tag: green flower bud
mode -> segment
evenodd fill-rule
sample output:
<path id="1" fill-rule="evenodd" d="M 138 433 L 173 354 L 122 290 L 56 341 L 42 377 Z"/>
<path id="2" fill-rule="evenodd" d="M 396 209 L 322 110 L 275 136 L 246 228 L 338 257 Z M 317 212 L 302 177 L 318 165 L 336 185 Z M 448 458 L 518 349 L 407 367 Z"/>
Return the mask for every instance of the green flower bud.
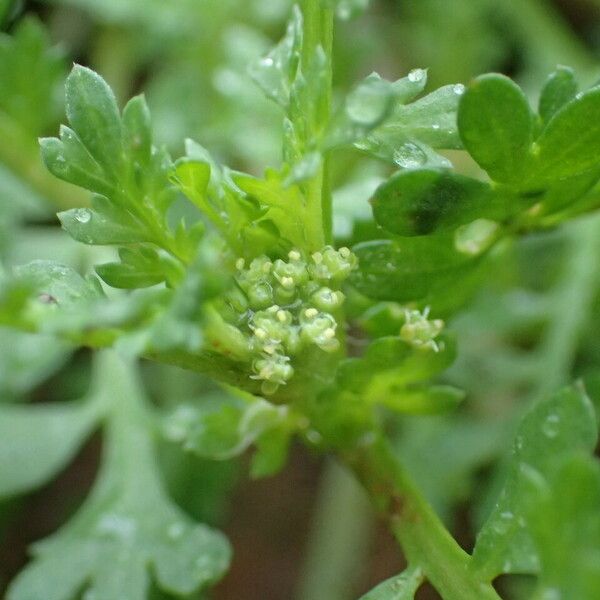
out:
<path id="1" fill-rule="evenodd" d="M 320 312 L 315 308 L 309 308 L 304 310 L 301 316 L 301 322 L 302 326 L 301 335 L 302 340 L 306 342 L 315 344 L 325 351 L 330 352 L 336 351 L 340 345 L 336 337 L 337 323 L 332 315 Z"/>
<path id="2" fill-rule="evenodd" d="M 266 282 L 262 282 L 254 285 L 247 290 L 248 298 L 250 307 L 255 310 L 263 309 L 273 304 L 273 290 L 271 285 Z"/>
<path id="3" fill-rule="evenodd" d="M 315 305 L 319 310 L 326 312 L 331 312 L 336 310 L 343 304 L 345 297 L 341 291 L 334 291 L 326 287 L 322 287 L 311 295 L 311 303 Z"/>
<path id="4" fill-rule="evenodd" d="M 323 283 L 333 282 L 338 284 L 346 279 L 357 264 L 357 258 L 349 249 L 344 247 L 339 250 L 335 250 L 332 246 L 327 246 L 323 251 L 315 253 L 311 256 L 313 263 L 309 267 L 309 272 L 311 277 Z"/>
<path id="5" fill-rule="evenodd" d="M 276 355 L 274 356 L 269 356 L 256 360 L 253 364 L 253 369 L 255 374 L 250 377 L 263 381 L 262 389 L 263 393 L 271 394 L 275 392 L 279 385 L 283 385 L 292 378 L 294 371 L 289 362 L 288 356 Z"/>
<path id="6" fill-rule="evenodd" d="M 429 313 L 429 308 L 426 308 L 422 313 L 417 310 L 406 310 L 406 321 L 400 331 L 400 337 L 408 343 L 414 346 L 432 350 L 435 352 L 439 351 L 439 345 L 434 339 L 440 334 L 444 327 L 444 321 L 439 319 L 431 320 L 428 319 Z"/>
<path id="7" fill-rule="evenodd" d="M 273 268 L 273 275 L 283 287 L 299 286 L 307 282 L 309 278 L 307 267 L 305 262 L 301 260 L 297 260 L 287 263 L 279 259 L 275 261 Z M 285 282 L 291 280 L 291 283 L 286 285 Z"/>

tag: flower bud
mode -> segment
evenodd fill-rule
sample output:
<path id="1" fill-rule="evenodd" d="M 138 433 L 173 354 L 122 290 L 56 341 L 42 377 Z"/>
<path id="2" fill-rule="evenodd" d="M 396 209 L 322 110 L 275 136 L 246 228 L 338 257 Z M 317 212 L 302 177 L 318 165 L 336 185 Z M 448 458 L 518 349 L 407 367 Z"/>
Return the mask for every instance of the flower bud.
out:
<path id="1" fill-rule="evenodd" d="M 269 283 L 263 282 L 254 285 L 247 290 L 248 298 L 251 309 L 258 310 L 263 309 L 273 304 L 273 291 L 272 287 Z"/>
<path id="2" fill-rule="evenodd" d="M 345 297 L 341 291 L 334 291 L 327 287 L 323 287 L 311 295 L 311 303 L 315 305 L 319 309 L 324 312 L 331 312 L 336 310 L 343 304 Z"/>
<path id="3" fill-rule="evenodd" d="M 406 321 L 400 331 L 400 337 L 408 343 L 416 347 L 431 349 L 436 352 L 440 350 L 435 338 L 440 334 L 444 327 L 444 321 L 439 319 L 432 320 L 428 320 L 429 310 L 427 307 L 422 313 L 417 310 L 406 311 Z"/>

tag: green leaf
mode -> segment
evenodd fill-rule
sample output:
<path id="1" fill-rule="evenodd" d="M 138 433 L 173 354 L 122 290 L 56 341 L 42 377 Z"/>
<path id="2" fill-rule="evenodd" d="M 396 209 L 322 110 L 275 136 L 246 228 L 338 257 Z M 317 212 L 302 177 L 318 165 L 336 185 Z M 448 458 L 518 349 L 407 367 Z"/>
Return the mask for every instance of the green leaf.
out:
<path id="1" fill-rule="evenodd" d="M 324 147 L 329 148 L 342 145 L 351 144 L 366 137 L 368 133 L 380 125 L 390 114 L 394 106 L 396 95 L 394 84 L 382 78 L 376 73 L 372 73 L 362 81 L 348 94 L 342 107 L 333 118 L 325 135 Z"/>
<path id="2" fill-rule="evenodd" d="M 293 14 L 287 28 L 286 34 L 279 44 L 268 54 L 250 66 L 249 71 L 252 78 L 263 91 L 266 96 L 285 108 L 289 106 L 292 85 L 296 76 L 300 61 L 300 56 L 302 41 L 302 13 L 296 5 L 293 10 Z"/>
<path id="3" fill-rule="evenodd" d="M 0 328 L 0 402 L 13 400 L 35 388 L 62 366 L 68 358 L 70 353 L 70 347 L 52 337 L 34 334 L 29 334 L 6 328 Z"/>
<path id="4" fill-rule="evenodd" d="M 59 89 L 66 70 L 66 63 L 63 52 L 55 47 L 51 47 L 48 33 L 38 20 L 29 15 L 17 22 L 10 35 L 4 33 L 0 34 L 0 89 L 4 90 L 0 97 L 0 111 L 4 113 L 32 138 L 43 133 L 48 126 L 54 124 L 59 115 L 61 108 Z"/>
<path id="5" fill-rule="evenodd" d="M 372 200 L 373 210 L 375 219 L 380 226 L 393 233 L 406 236 L 428 234 L 453 230 L 458 226 L 480 218 L 501 219 L 510 211 L 510 204 L 486 183 L 444 170 L 423 169 L 411 171 L 400 171 L 378 188 Z"/>
<path id="6" fill-rule="evenodd" d="M 465 147 L 482 168 L 486 170 L 492 179 L 499 182 L 516 183 L 521 180 L 529 167 L 529 153 L 533 138 L 533 115 L 526 97 L 519 87 L 508 78 L 497 74 L 489 74 L 476 78 L 467 89 L 460 102 L 458 113 L 458 124 L 461 138 Z"/>
<path id="7" fill-rule="evenodd" d="M 286 187 L 280 174 L 274 170 L 268 169 L 263 180 L 244 174 L 234 174 L 234 181 L 239 188 L 260 203 L 268 208 L 263 217 L 274 223 L 282 237 L 294 247 L 304 249 L 307 245 L 307 236 L 306 227 L 309 221 L 302 193 L 297 184 Z"/>
<path id="8" fill-rule="evenodd" d="M 411 414 L 433 414 L 453 409 L 463 400 L 464 394 L 458 390 L 449 386 L 427 386 L 422 383 L 447 369 L 455 359 L 456 353 L 455 343 L 449 336 L 441 335 L 437 340 L 437 351 L 431 348 L 414 347 L 399 337 L 385 337 L 377 339 L 368 346 L 363 357 L 347 359 L 341 363 L 336 374 L 336 382 L 339 389 L 347 390 L 360 396 L 361 401 L 386 406 L 394 411 Z"/>
<path id="9" fill-rule="evenodd" d="M 513 447 L 510 467 L 505 486 L 495 506 L 479 534 L 473 555 L 473 568 L 484 578 L 492 578 L 501 573 L 536 573 L 539 569 L 539 560 L 526 524 L 525 499 L 529 484 L 523 482 L 523 470 L 533 468 L 545 477 L 551 474 L 557 462 L 573 452 L 592 453 L 597 443 L 596 416 L 591 402 L 580 389 L 573 387 L 557 393 L 554 397 L 535 406 L 524 418 L 518 430 Z"/>
<path id="10" fill-rule="evenodd" d="M 419 568 L 409 567 L 406 571 L 383 582 L 360 598 L 360 600 L 413 600 L 417 591 L 423 582 L 424 576 Z"/>
<path id="11" fill-rule="evenodd" d="M 104 355 L 97 378 L 109 411 L 105 449 L 99 477 L 89 497 L 71 520 L 56 533 L 33 547 L 34 561 L 12 582 L 6 600 L 76 600 L 84 590 L 98 599 L 114 599 L 143 600 L 149 596 L 152 572 L 158 588 L 172 595 L 187 596 L 220 579 L 227 567 L 230 556 L 229 545 L 221 534 L 204 525 L 196 524 L 168 498 L 156 464 L 154 442 L 149 425 L 148 409 L 129 367 L 110 355 Z"/>
<path id="12" fill-rule="evenodd" d="M 79 403 L 24 406 L 0 406 L 0 497 L 8 497 L 35 489 L 48 481 L 60 471 L 73 457 L 90 432 L 98 417 L 98 409 L 94 403 Z"/>
<path id="13" fill-rule="evenodd" d="M 106 263 L 95 267 L 96 272 L 106 283 L 112 287 L 124 289 L 134 289 L 147 287 L 159 284 L 166 279 L 157 253 L 152 249 L 141 247 L 136 249 L 120 248 L 119 253 L 120 263 Z"/>
<path id="14" fill-rule="evenodd" d="M 75 240 L 85 244 L 102 245 L 127 244 L 152 241 L 151 237 L 142 225 L 126 212 L 117 208 L 100 195 L 93 199 L 93 208 L 79 208 L 57 213 L 63 229 Z"/>
<path id="15" fill-rule="evenodd" d="M 114 176 L 118 176 L 122 165 L 122 156 L 123 150 L 121 134 L 121 121 L 115 97 L 111 89 L 101 77 L 90 69 L 76 64 L 66 81 L 66 110 L 69 122 L 92 156 L 106 171 Z"/>
<path id="16" fill-rule="evenodd" d="M 200 456 L 220 460 L 226 460 L 243 453 L 264 434 L 272 431 L 285 424 L 289 417 L 289 409 L 285 407 L 278 407 L 260 398 L 240 400 L 236 398 L 219 397 L 202 409 L 185 406 L 179 407 L 168 420 L 165 429 L 165 435 L 169 440 L 183 444 L 186 450 L 192 451 Z"/>
<path id="17" fill-rule="evenodd" d="M 574 72 L 570 67 L 560 66 L 549 76 L 542 90 L 539 101 L 539 114 L 544 122 L 548 122 L 554 115 L 559 110 L 566 104 L 575 98 L 578 90 L 578 87 Z"/>
<path id="18" fill-rule="evenodd" d="M 90 300 L 98 297 L 98 292 L 74 270 L 64 265 L 50 261 L 38 260 L 14 269 L 17 279 L 34 282 L 39 295 L 44 297 L 39 300 L 48 306 L 57 305 L 61 307 L 69 307 L 75 305 L 82 300 Z"/>
<path id="19" fill-rule="evenodd" d="M 401 238 L 394 240 L 378 240 L 361 243 L 353 249 L 359 260 L 359 269 L 351 274 L 350 281 L 360 292 L 374 299 L 402 302 L 421 300 L 425 302 L 441 294 L 447 294 L 450 287 L 464 282 L 458 281 L 475 266 L 476 254 L 458 250 L 452 238 L 440 237 L 423 237 Z"/>
<path id="20" fill-rule="evenodd" d="M 427 80 L 427 72 L 422 69 L 415 69 L 406 77 L 391 84 L 393 88 L 395 99 L 395 106 L 389 116 L 365 138 L 356 142 L 355 147 L 407 169 L 426 167 L 451 167 L 451 163 L 444 157 L 437 154 L 434 149 L 445 148 L 461 148 L 456 122 L 456 114 L 459 101 L 464 89 L 461 84 L 445 86 L 410 104 L 406 103 L 423 90 Z"/>
<path id="21" fill-rule="evenodd" d="M 123 136 L 123 143 L 125 151 L 132 160 L 145 167 L 150 163 L 152 151 L 152 130 L 150 112 L 145 99 L 144 95 L 138 95 L 128 102 L 123 110 L 122 118 Z"/>
<path id="22" fill-rule="evenodd" d="M 600 161 L 598 157 L 600 153 L 600 88 L 594 88 L 577 96 L 576 99 L 564 105 L 549 122 L 536 141 L 535 147 L 532 178 L 536 182 L 554 181 L 577 175 L 600 168 Z"/>
<path id="23" fill-rule="evenodd" d="M 562 462 L 555 472 L 545 479 L 538 471 L 531 469 L 524 472 L 528 488 L 525 493 L 527 521 L 540 561 L 540 577 L 534 598 L 549 598 L 556 597 L 590 599 L 595 598 L 600 590 L 600 516 L 598 509 L 600 502 L 600 465 L 593 457 L 573 454 Z"/>
<path id="24" fill-rule="evenodd" d="M 465 397 L 465 393 L 461 390 L 451 386 L 443 385 L 425 386 L 398 390 L 392 390 L 385 395 L 380 396 L 380 404 L 396 412 L 414 415 L 433 415 L 452 411 L 458 407 L 463 401 Z"/>
<path id="25" fill-rule="evenodd" d="M 42 158 L 47 169 L 58 178 L 100 194 L 108 195 L 114 192 L 113 187 L 108 181 L 102 169 L 85 147 L 75 132 L 66 126 L 60 126 L 60 140 L 55 138 L 40 138 L 40 143 Z"/>

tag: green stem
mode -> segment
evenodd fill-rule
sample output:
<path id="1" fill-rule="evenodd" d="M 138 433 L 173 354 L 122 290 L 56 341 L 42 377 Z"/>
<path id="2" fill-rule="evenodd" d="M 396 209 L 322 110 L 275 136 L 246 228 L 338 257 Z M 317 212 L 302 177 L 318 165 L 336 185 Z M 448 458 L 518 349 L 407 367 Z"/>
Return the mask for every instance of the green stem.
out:
<path id="1" fill-rule="evenodd" d="M 327 67 L 326 88 L 320 99 L 317 107 L 306 107 L 304 114 L 315 114 L 315 121 L 318 127 L 325 125 L 329 119 L 331 108 L 332 86 L 332 54 L 334 13 L 331 8 L 324 7 L 324 0 L 302 0 L 301 5 L 303 16 L 303 41 L 301 63 L 302 71 L 306 73 L 318 49 L 322 49 L 327 59 Z M 322 166 L 306 187 L 307 225 L 308 243 L 311 250 L 318 250 L 332 241 L 332 219 L 331 196 L 329 184 L 329 171 L 326 158 L 324 158 Z M 316 136 L 317 132 L 309 131 L 309 135 Z M 309 148 L 312 140 L 307 140 Z"/>
<path id="2" fill-rule="evenodd" d="M 479 580 L 470 569 L 470 556 L 462 550 L 424 498 L 398 460 L 387 442 L 380 438 L 370 444 L 342 457 L 355 473 L 372 498 L 377 508 L 389 522 L 395 536 L 401 545 L 409 564 L 420 567 L 429 581 L 437 590 L 444 600 L 500 600 L 500 597 L 489 583 Z"/>

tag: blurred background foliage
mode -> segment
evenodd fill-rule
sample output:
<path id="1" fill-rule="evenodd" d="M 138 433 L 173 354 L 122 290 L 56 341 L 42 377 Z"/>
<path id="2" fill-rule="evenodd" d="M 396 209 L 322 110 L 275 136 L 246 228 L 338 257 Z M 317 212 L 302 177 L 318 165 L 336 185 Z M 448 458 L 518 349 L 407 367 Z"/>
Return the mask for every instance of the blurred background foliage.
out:
<path id="1" fill-rule="evenodd" d="M 107 79 L 121 101 L 142 90 L 148 98 L 157 137 L 176 156 L 182 154 L 184 138 L 195 138 L 231 166 L 257 173 L 280 159 L 281 117 L 250 80 L 245 67 L 280 38 L 292 0 L 0 0 L 0 269 L 43 256 L 84 270 L 101 259 L 98 249 L 77 244 L 59 230 L 54 212 L 81 203 L 80 191 L 54 179 L 41 165 L 36 138 L 56 132 L 63 112 L 63 83 L 71 61 L 89 65 Z M 399 450 L 434 504 L 467 549 L 473 545 L 473 532 L 490 509 L 515 421 L 530 402 L 577 378 L 583 378 L 594 401 L 600 401 L 600 221 L 594 216 L 555 231 L 533 235 L 497 248 L 482 273 L 481 292 L 449 323 L 459 339 L 459 357 L 446 379 L 468 391 L 468 400 L 459 412 L 446 417 L 396 419 L 389 427 Z M 273 479 L 248 483 L 247 462 L 205 463 L 165 444 L 161 459 L 173 497 L 193 516 L 224 528 L 235 546 L 233 570 L 211 594 L 214 599 L 277 600 L 349 600 L 400 569 L 402 559 L 385 531 L 377 526 L 362 494 L 342 470 L 297 448 L 286 471 Z M 338 24 L 335 46 L 335 88 L 342 92 L 373 70 L 394 79 L 419 66 L 429 70 L 429 88 L 466 81 L 481 72 L 500 71 L 516 79 L 527 90 L 537 89 L 557 63 L 574 67 L 583 83 L 592 84 L 600 74 L 600 0 L 374 0 L 365 15 Z M 53 340 L 0 329 L 0 402 L 54 401 L 81 397 L 89 384 L 90 356 Z M 28 497 L 0 501 L 0 590 L 26 562 L 26 545 L 54 530 L 78 506 L 94 477 L 100 443 L 95 438 L 57 481 Z M 365 160 L 358 152 L 349 152 L 333 168 L 338 239 L 350 242 L 360 237 L 370 210 L 366 199 L 390 167 Z M 141 367 L 145 384 L 157 406 L 168 407 L 184 400 L 198 402 L 216 389 L 200 376 L 146 363 Z M 515 578 L 497 583 L 508 596 L 526 594 L 528 580 Z M 476 167 L 460 153 L 448 153 L 459 170 L 476 174 Z M 435 598 L 426 588 L 418 597 Z"/>

